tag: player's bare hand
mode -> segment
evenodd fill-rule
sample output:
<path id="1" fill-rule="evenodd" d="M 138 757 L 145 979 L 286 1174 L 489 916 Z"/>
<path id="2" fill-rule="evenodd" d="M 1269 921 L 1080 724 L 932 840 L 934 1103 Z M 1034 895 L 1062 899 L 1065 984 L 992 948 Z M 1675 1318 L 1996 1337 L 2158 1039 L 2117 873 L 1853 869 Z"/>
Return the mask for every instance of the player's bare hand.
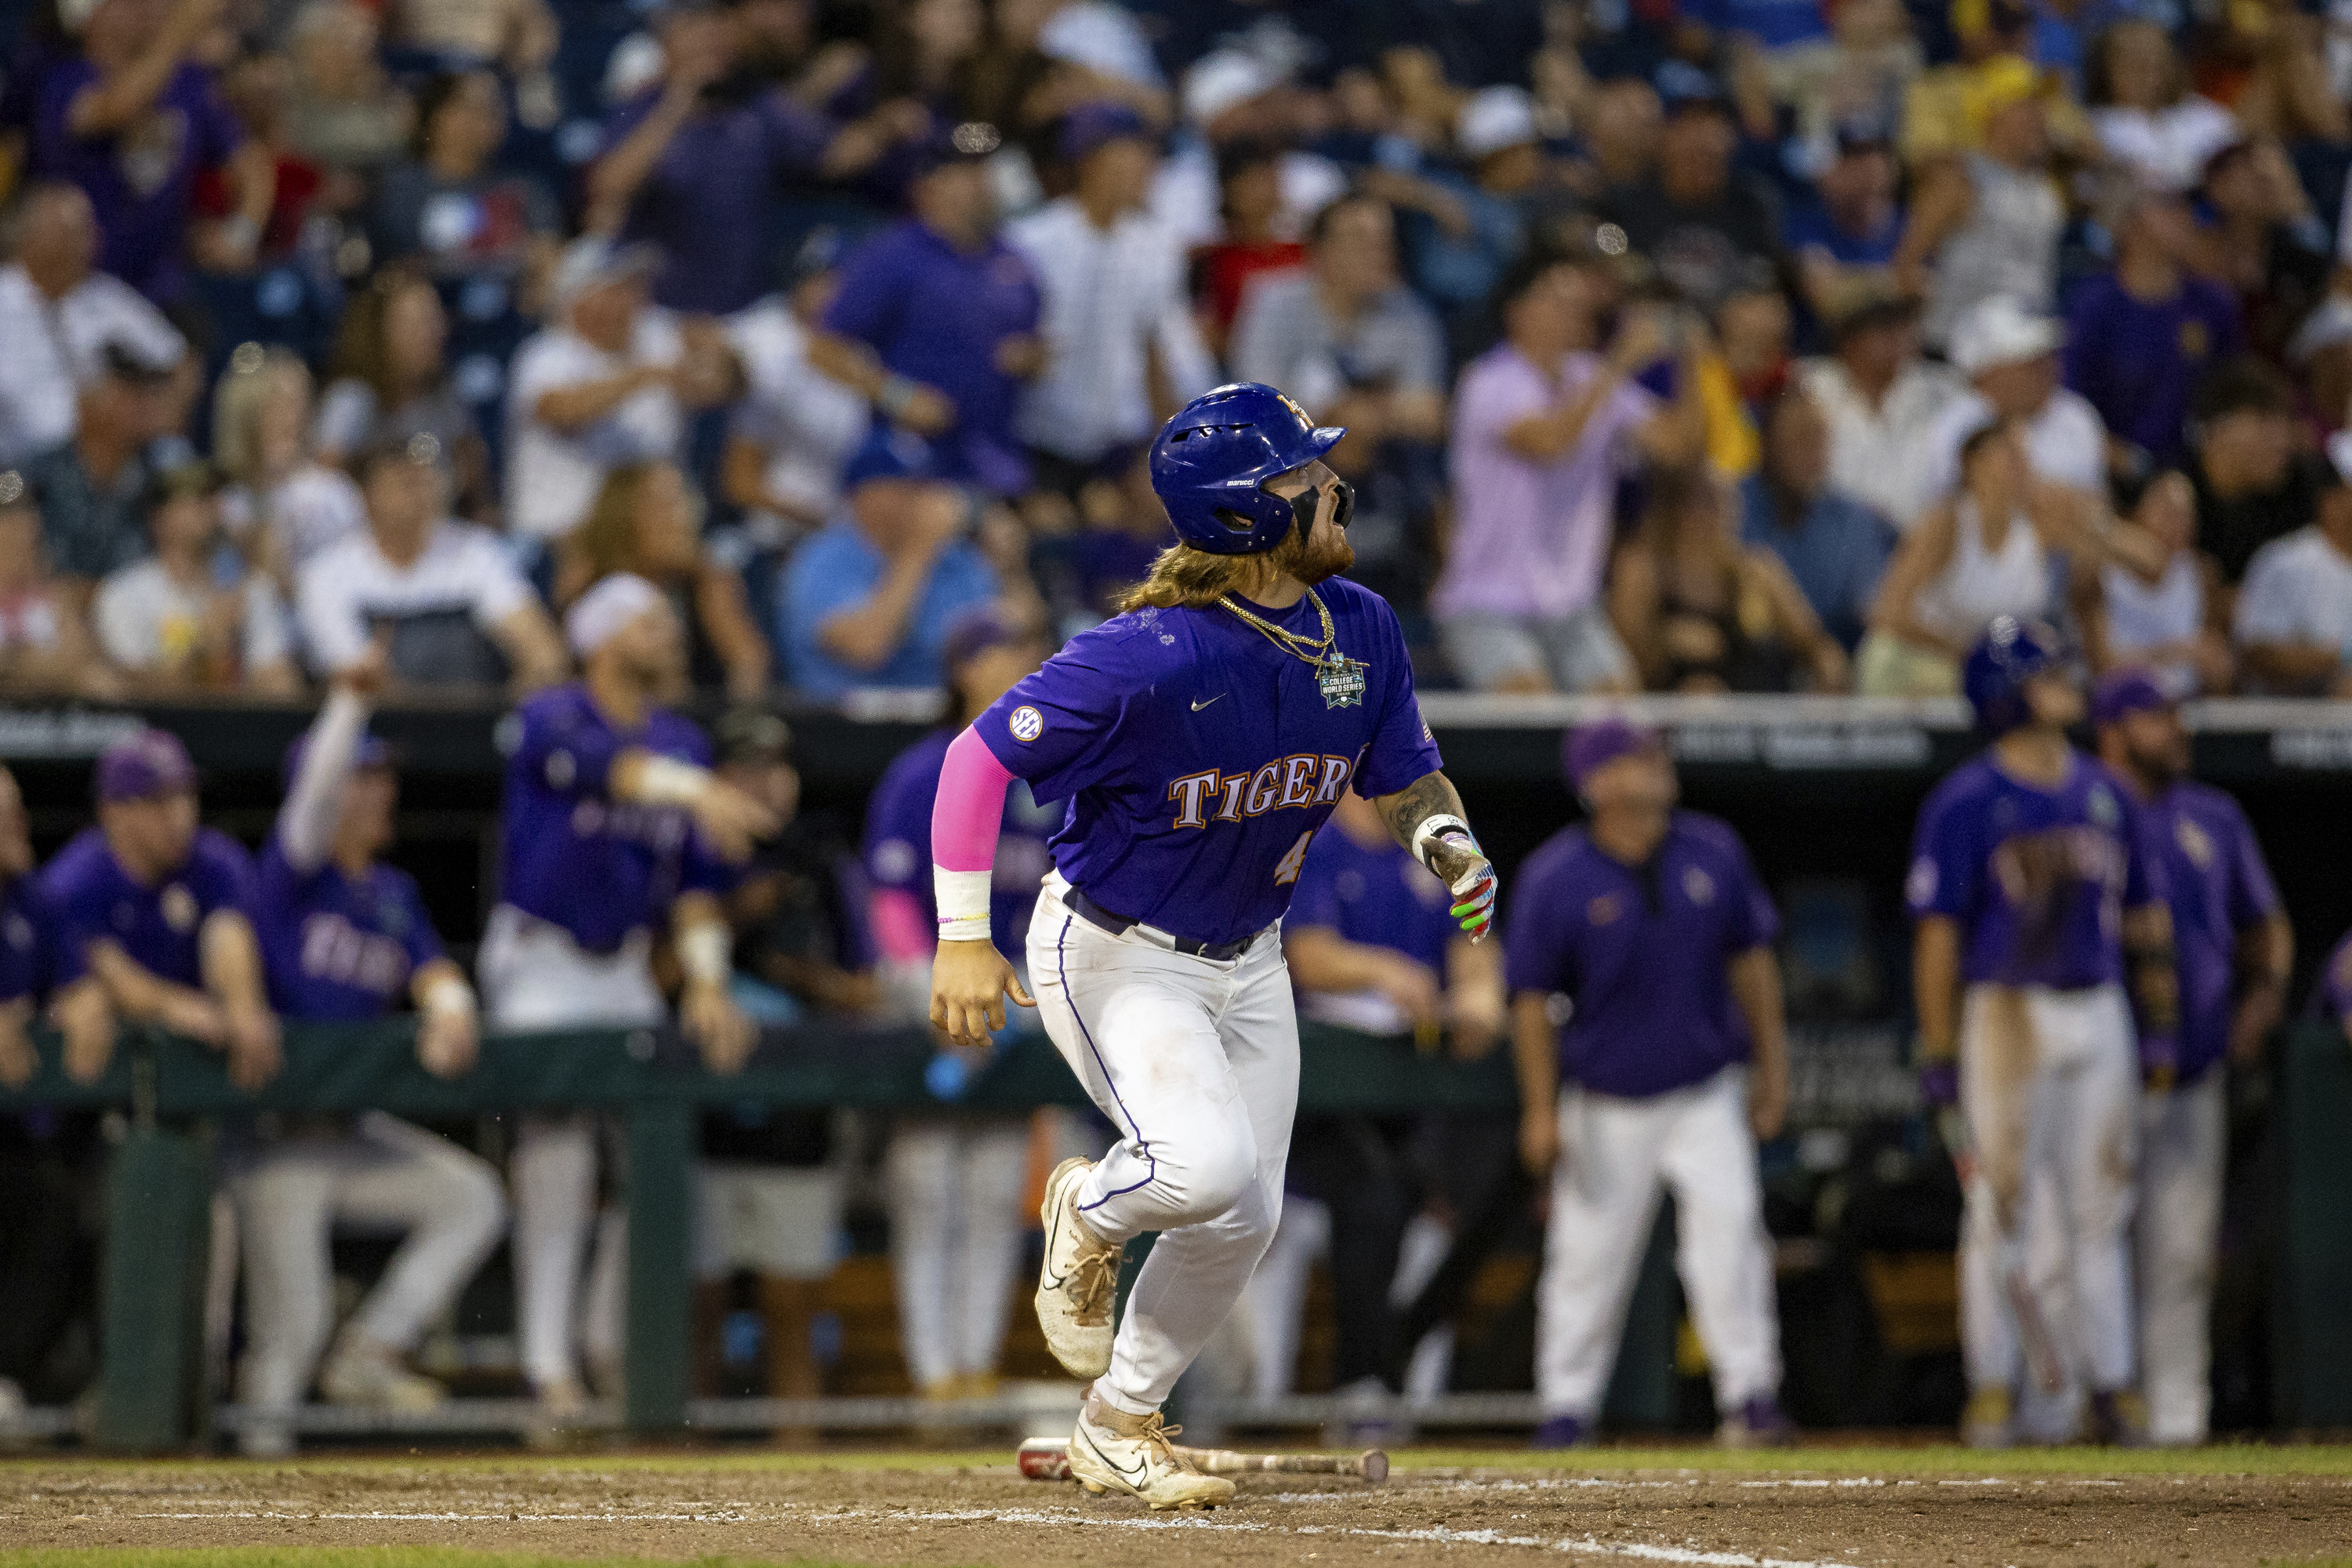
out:
<path id="1" fill-rule="evenodd" d="M 282 1066 L 282 1047 L 278 1019 L 264 1007 L 247 1005 L 224 1009 L 228 1076 L 234 1087 L 248 1091 L 257 1090 L 275 1077 Z"/>
<path id="2" fill-rule="evenodd" d="M 1789 1094 L 1789 1088 L 1785 1069 L 1776 1070 L 1760 1066 L 1751 1072 L 1748 1087 L 1748 1113 L 1752 1132 L 1759 1142 L 1768 1142 L 1780 1134 L 1785 1123 Z"/>
<path id="3" fill-rule="evenodd" d="M 1548 1105 L 1528 1105 L 1522 1110 L 1518 1138 L 1519 1152 L 1523 1166 L 1530 1175 L 1540 1182 L 1548 1177 L 1560 1152 L 1557 1108 Z"/>
<path id="4" fill-rule="evenodd" d="M 381 695 L 387 680 L 391 664 L 389 632 L 379 634 L 352 663 L 336 671 L 332 679 L 335 687 L 352 691 L 358 698 L 373 700 Z"/>
<path id="5" fill-rule="evenodd" d="M 892 416 L 894 423 L 918 435 L 930 437 L 941 436 L 953 427 L 958 416 L 957 405 L 944 393 L 927 384 L 916 384 Z"/>
<path id="6" fill-rule="evenodd" d="M 781 825 L 771 809 L 745 791 L 715 778 L 689 808 L 698 826 L 721 858 L 734 864 L 750 859 L 755 841 L 777 832 Z"/>
<path id="7" fill-rule="evenodd" d="M 1434 1026 L 1438 1022 L 1441 995 L 1438 979 L 1428 966 L 1399 955 L 1382 969 L 1376 986 L 1417 1028 Z"/>
<path id="8" fill-rule="evenodd" d="M 435 1078 L 452 1080 L 471 1071 L 478 1058 L 478 1024 L 477 1016 L 469 1011 L 427 1010 L 420 1024 L 416 1049 L 420 1064 Z"/>
<path id="9" fill-rule="evenodd" d="M 985 1047 L 992 1032 L 1005 1026 L 1004 998 L 1009 995 L 1020 1005 L 1034 1007 L 1035 1003 L 1022 986 L 1017 972 L 989 940 L 940 941 L 933 963 L 930 1022 L 960 1047 Z"/>
<path id="10" fill-rule="evenodd" d="M 205 994 L 173 985 L 159 987 L 154 1008 L 154 1022 L 171 1033 L 219 1049 L 230 1045 L 230 1026 L 224 1010 Z"/>
<path id="11" fill-rule="evenodd" d="M 726 1077 L 740 1072 L 748 1061 L 758 1040 L 757 1025 L 737 1005 L 723 985 L 707 981 L 688 983 L 680 1000 L 680 1017 L 686 1032 L 698 1047 L 706 1069 Z"/>
<path id="12" fill-rule="evenodd" d="M 1450 1035 L 1451 1053 L 1456 1060 L 1480 1061 L 1491 1054 L 1504 1035 L 1505 1016 L 1499 1005 L 1489 994 L 1474 987 L 1454 993 Z"/>
<path id="13" fill-rule="evenodd" d="M 1024 379 L 1037 375 L 1046 366 L 1047 352 L 1043 339 L 1034 333 L 1021 333 L 1009 336 L 999 342 L 993 355 L 995 367 L 1001 374 Z"/>

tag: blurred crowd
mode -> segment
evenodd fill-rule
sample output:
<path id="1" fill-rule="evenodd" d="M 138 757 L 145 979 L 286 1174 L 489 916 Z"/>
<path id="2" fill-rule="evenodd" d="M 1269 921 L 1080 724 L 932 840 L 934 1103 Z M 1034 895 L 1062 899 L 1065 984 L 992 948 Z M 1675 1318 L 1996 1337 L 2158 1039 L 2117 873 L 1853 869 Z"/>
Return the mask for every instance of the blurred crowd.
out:
<path id="1" fill-rule="evenodd" d="M 2152 664 L 2174 691 L 2339 692 L 2352 644 L 2352 449 L 2333 443 L 2352 396 L 2352 287 L 2338 234 L 2352 148 L 2352 29 L 2315 0 L 35 0 L 9 30 L 1 82 L 0 682 L 23 694 L 298 696 L 384 642 L 398 685 L 538 688 L 566 673 L 556 621 L 600 576 L 628 569 L 665 587 L 688 628 L 691 682 L 736 696 L 940 687 L 943 628 L 980 606 L 1055 640 L 1097 619 L 1171 535 L 1142 475 L 1143 447 L 1167 411 L 1221 379 L 1265 380 L 1350 434 L 1332 462 L 1356 487 L 1357 574 L 1403 614 L 1427 682 L 1485 689 L 1951 690 L 1954 655 L 1999 613 L 2063 622 L 2095 666 Z"/>

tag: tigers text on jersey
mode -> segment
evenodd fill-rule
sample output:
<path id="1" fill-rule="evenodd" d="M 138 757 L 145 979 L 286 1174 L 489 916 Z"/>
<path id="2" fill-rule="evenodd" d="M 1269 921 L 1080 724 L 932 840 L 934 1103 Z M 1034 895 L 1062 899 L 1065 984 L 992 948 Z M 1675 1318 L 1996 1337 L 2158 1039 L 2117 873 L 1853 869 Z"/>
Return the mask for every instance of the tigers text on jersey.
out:
<path id="1" fill-rule="evenodd" d="M 2122 982 L 2121 913 L 2164 899 L 2162 868 L 2151 862 L 2129 792 L 2096 760 L 2072 752 L 2064 782 L 2053 789 L 2019 780 L 1999 767 L 1989 752 L 1962 764 L 1933 790 L 1920 813 L 1906 889 L 1906 905 L 1914 918 L 1946 915 L 1960 924 L 1963 982 L 2072 990 Z"/>
<path id="2" fill-rule="evenodd" d="M 355 880 L 331 861 L 305 875 L 290 863 L 275 834 L 258 859 L 251 913 L 264 960 L 271 1006 L 289 1019 L 365 1020 L 399 1009 L 415 971 L 444 952 L 413 879 L 390 866 L 373 865 Z"/>
<path id="3" fill-rule="evenodd" d="M 1391 610 L 1375 594 L 1336 577 L 1316 587 L 1332 615 L 1339 653 L 1367 668 L 1336 680 L 1222 607 L 1135 610 L 1081 635 L 982 714 L 974 727 L 995 757 L 1042 800 L 1069 799 L 1069 810 L 1050 847 L 1061 873 L 1103 908 L 1188 939 L 1216 944 L 1244 940 L 1282 917 L 1309 841 L 1348 787 L 1369 798 L 1398 792 L 1440 766 L 1438 752 L 1416 706 L 1408 654 Z M 1294 635 L 1320 637 L 1320 617 L 1305 597 L 1284 612 L 1252 611 Z"/>
<path id="4" fill-rule="evenodd" d="M 711 754 L 708 741 L 690 721 L 656 709 L 635 732 L 619 731 L 604 717 L 583 685 L 575 682 L 535 695 L 519 709 L 520 734 L 508 764 L 503 808 L 504 844 L 502 899 L 524 912 L 564 929 L 585 952 L 616 952 L 634 929 L 659 929 L 681 891 L 726 889 L 732 876 L 704 842 L 684 808 L 614 802 L 607 790 L 610 767 L 624 750 L 637 749 L 709 767 Z"/>

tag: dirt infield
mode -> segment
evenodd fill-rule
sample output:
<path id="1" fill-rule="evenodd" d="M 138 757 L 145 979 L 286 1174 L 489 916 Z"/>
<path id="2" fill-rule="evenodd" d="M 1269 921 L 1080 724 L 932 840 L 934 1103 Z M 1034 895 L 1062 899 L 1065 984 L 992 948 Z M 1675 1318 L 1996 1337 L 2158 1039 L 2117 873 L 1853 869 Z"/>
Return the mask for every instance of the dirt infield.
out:
<path id="1" fill-rule="evenodd" d="M 1477 1568 L 1561 1553 L 1577 1561 L 1810 1568 L 1826 1564 L 2066 1565 L 2305 1563 L 2352 1551 L 2352 1451 L 2306 1448 L 2221 1450 L 2180 1458 L 2086 1453 L 1976 1458 L 1947 1450 L 1803 1450 L 1765 1458 L 1617 1449 L 1544 1466 L 1523 1455 L 1406 1454 L 1386 1488 L 1274 1477 L 1245 1482 L 1238 1507 L 1176 1519 L 1014 1476 L 1009 1456 L 639 1456 L 134 1463 L 55 1458 L 0 1464 L 0 1549 L 433 1546 L 544 1556 L 672 1560 L 809 1558 L 856 1563 L 1152 1568 L 1163 1563 L 1349 1565 L 1419 1562 Z"/>

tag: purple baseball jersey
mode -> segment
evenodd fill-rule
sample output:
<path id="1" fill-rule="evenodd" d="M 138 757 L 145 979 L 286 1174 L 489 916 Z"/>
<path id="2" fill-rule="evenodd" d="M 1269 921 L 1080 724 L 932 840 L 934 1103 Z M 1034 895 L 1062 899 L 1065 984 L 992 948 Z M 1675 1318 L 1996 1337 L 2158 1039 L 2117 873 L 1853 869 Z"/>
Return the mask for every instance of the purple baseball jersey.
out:
<path id="1" fill-rule="evenodd" d="M 935 930 L 937 916 L 930 846 L 930 819 L 947 750 L 955 732 L 942 730 L 927 736 L 892 761 L 878 784 L 868 807 L 864 845 L 866 868 L 875 888 L 900 890 L 915 897 L 922 909 L 926 930 Z M 1022 953 L 1043 878 L 1054 864 L 1048 840 L 1068 815 L 1066 806 L 1039 805 L 1028 785 L 1017 778 L 1008 789 L 991 884 L 992 939 L 1000 951 L 1016 958 Z"/>
<path id="2" fill-rule="evenodd" d="M 708 767 L 712 754 L 707 738 L 690 721 L 656 709 L 635 732 L 616 731 L 595 706 L 583 685 L 575 682 L 536 694 L 518 710 L 520 731 L 508 765 L 504 798 L 503 900 L 529 914 L 564 928 L 583 951 L 604 954 L 618 950 L 632 931 L 662 926 L 671 905 L 685 890 L 721 891 L 731 884 L 732 875 L 704 841 L 683 807 L 615 802 L 607 792 L 610 769 L 622 752 L 635 748 Z"/>
<path id="3" fill-rule="evenodd" d="M 275 834 L 257 862 L 252 915 L 262 952 L 272 1008 L 286 1017 L 330 1020 L 368 1019 L 395 1010 L 415 969 L 444 954 L 414 879 L 395 868 L 376 864 L 356 881 L 331 862 L 304 876 L 289 863 Z"/>
<path id="4" fill-rule="evenodd" d="M 2178 956 L 2179 995 L 2177 1082 L 2191 1081 L 2225 1053 L 2231 1024 L 2238 934 L 2277 913 L 2281 903 L 2254 835 L 2235 800 L 2219 789 L 2184 779 L 2138 808 L 2151 858 L 2161 867 Z"/>
<path id="5" fill-rule="evenodd" d="M 1780 919 L 1738 837 L 1726 823 L 1697 813 L 1676 810 L 1659 848 L 1643 867 L 1630 867 L 1599 848 L 1581 826 L 1561 830 L 1529 856 L 1518 871 L 1506 937 L 1506 982 L 1511 993 L 1566 994 L 1573 1008 L 1559 1037 L 1562 1076 L 1599 1093 L 1627 1098 L 1649 1097 L 1695 1084 L 1748 1057 L 1752 1041 L 1728 984 L 1727 965 L 1734 957 L 1776 940 Z"/>
<path id="6" fill-rule="evenodd" d="M 2068 778 L 2054 791 L 2021 782 L 2000 771 L 1987 752 L 1961 764 L 1931 793 L 1919 816 L 1905 896 L 1912 917 L 1948 916 L 1961 926 L 1963 982 L 2072 990 L 2122 982 L 2121 912 L 2158 901 L 2166 896 L 2161 868 L 2151 862 L 2130 795 L 2097 761 L 2071 752 Z"/>
<path id="7" fill-rule="evenodd" d="M 87 944 L 100 938 L 112 941 L 126 956 L 162 980 L 195 989 L 202 986 L 198 933 L 205 919 L 220 910 L 247 910 L 251 905 L 253 870 L 247 850 L 225 835 L 211 828 L 199 828 L 187 862 L 152 888 L 133 880 L 114 857 L 100 829 L 93 826 L 74 837 L 41 873 L 41 892 L 57 923 L 56 982 L 60 988 L 76 983 L 88 973 Z"/>
<path id="8" fill-rule="evenodd" d="M 47 907 L 37 875 L 16 878 L 0 896 L 0 1003 L 26 997 L 44 998 L 53 987 L 55 959 L 53 915 Z"/>
<path id="9" fill-rule="evenodd" d="M 1081 635 L 986 710 L 973 726 L 994 755 L 1042 801 L 1072 801 L 1050 849 L 1062 874 L 1106 910 L 1208 944 L 1245 940 L 1283 916 L 1310 838 L 1348 787 L 1370 797 L 1398 792 L 1442 764 L 1414 697 L 1409 658 L 1392 612 L 1375 594 L 1339 577 L 1317 587 L 1334 620 L 1339 651 L 1364 667 L 1328 693 L 1318 671 L 1223 608 L 1131 611 Z M 1320 637 L 1315 606 L 1306 599 L 1265 619 L 1297 635 Z"/>
<path id="10" fill-rule="evenodd" d="M 2352 1019 L 2352 932 L 2347 932 L 2330 953 L 2314 994 L 2313 1007 L 2327 1020 L 2342 1025 Z"/>
<path id="11" fill-rule="evenodd" d="M 1285 923 L 1286 931 L 1307 926 L 1329 929 L 1348 942 L 1394 950 L 1444 976 L 1449 949 L 1461 931 L 1448 911 L 1453 899 L 1445 885 L 1401 846 L 1390 841 L 1368 848 L 1336 826 L 1328 825 L 1314 837 L 1304 858 Z"/>

